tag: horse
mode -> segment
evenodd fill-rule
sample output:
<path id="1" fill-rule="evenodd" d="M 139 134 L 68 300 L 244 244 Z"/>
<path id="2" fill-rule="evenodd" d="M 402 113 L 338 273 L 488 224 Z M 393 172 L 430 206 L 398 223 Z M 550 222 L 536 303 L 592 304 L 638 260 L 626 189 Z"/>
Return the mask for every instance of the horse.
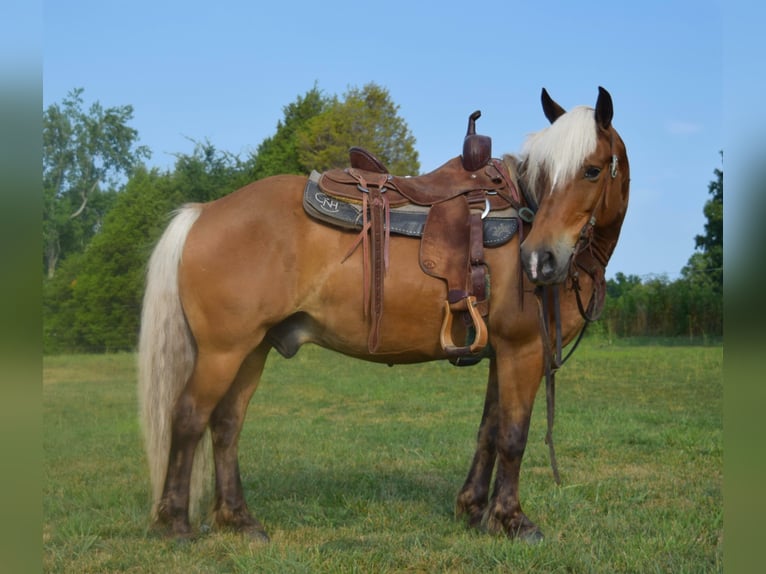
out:
<path id="1" fill-rule="evenodd" d="M 310 342 L 358 359 L 390 364 L 405 364 L 448 359 L 439 341 L 444 311 L 445 283 L 424 273 L 418 265 L 418 240 L 391 234 L 383 306 L 385 311 L 374 353 L 366 343 L 370 318 L 363 313 L 362 257 L 346 256 L 358 233 L 338 229 L 309 217 L 301 207 L 306 176 L 279 175 L 257 181 L 212 202 L 182 206 L 168 224 L 149 259 L 138 346 L 139 405 L 152 486 L 151 525 L 164 536 L 182 540 L 196 536 L 190 516 L 196 514 L 214 475 L 214 497 L 210 508 L 213 527 L 267 541 L 266 529 L 247 507 L 238 462 L 239 437 L 245 414 L 272 348 L 288 357 Z M 488 315 L 489 373 L 485 402 L 470 470 L 456 500 L 456 514 L 473 527 L 527 541 L 541 540 L 542 530 L 521 511 L 519 478 L 535 396 L 543 378 L 554 339 L 565 345 L 575 338 L 603 301 L 605 267 L 617 242 L 629 197 L 629 168 L 625 145 L 612 124 L 612 96 L 600 86 L 595 108 L 580 106 L 566 112 L 543 88 L 541 101 L 549 126 L 529 136 L 518 155 L 504 155 L 502 160 L 516 175 L 535 217 L 523 235 L 484 253 L 491 272 L 491 298 Z M 541 286 L 557 286 L 557 313 L 541 313 Z M 495 468 L 494 488 L 490 496 L 490 482 Z"/>

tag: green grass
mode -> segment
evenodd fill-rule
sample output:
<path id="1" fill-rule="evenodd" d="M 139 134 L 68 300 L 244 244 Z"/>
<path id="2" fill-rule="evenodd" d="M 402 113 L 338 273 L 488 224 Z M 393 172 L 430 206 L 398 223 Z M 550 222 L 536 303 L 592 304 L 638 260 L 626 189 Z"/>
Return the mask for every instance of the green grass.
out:
<path id="1" fill-rule="evenodd" d="M 722 572 L 722 347 L 603 345 L 587 340 L 559 374 L 555 437 L 563 485 L 553 483 L 544 440 L 544 395 L 540 392 L 522 472 L 521 495 L 525 511 L 547 534 L 543 544 L 530 546 L 470 530 L 453 517 L 454 499 L 468 469 L 483 402 L 487 364 L 461 370 L 442 363 L 391 368 L 355 361 L 311 346 L 290 360 L 272 356 L 251 406 L 241 442 L 241 465 L 249 506 L 271 534 L 270 545 L 253 545 L 233 534 L 211 533 L 183 546 L 148 535 L 148 482 L 136 413 L 133 355 L 45 357 L 44 364 L 44 569 L 49 572 L 637 572 Z"/>

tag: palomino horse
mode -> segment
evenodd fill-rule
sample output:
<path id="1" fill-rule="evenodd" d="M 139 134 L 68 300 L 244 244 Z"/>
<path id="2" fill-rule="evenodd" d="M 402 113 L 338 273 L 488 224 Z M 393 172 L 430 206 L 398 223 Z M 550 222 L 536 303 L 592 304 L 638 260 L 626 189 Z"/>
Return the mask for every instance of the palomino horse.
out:
<path id="1" fill-rule="evenodd" d="M 199 503 L 203 476 L 215 475 L 214 524 L 266 540 L 263 526 L 248 512 L 238 466 L 238 440 L 247 406 L 257 386 L 270 348 L 289 356 L 309 342 L 361 359 L 397 365 L 447 358 L 439 342 L 444 310 L 445 283 L 423 273 L 418 264 L 419 241 L 401 236 L 390 236 L 390 267 L 385 278 L 384 315 L 375 354 L 368 349 L 369 318 L 363 316 L 362 256 L 344 257 L 358 234 L 339 230 L 308 217 L 300 205 L 307 177 L 283 175 L 260 180 L 211 203 L 183 206 L 166 229 L 149 262 L 139 348 L 139 394 L 154 496 L 153 517 L 157 529 L 171 537 L 191 537 L 190 509 Z M 457 500 L 457 513 L 467 515 L 469 525 L 533 541 L 543 536 L 522 511 L 519 498 L 519 477 L 534 400 L 544 372 L 556 324 L 563 344 L 572 341 L 603 297 L 604 269 L 616 243 L 628 203 L 629 173 L 625 146 L 612 125 L 612 97 L 600 87 L 596 108 L 578 107 L 567 113 L 543 91 L 543 111 L 553 125 L 529 137 L 519 157 L 506 156 L 503 161 L 517 173 L 536 215 L 521 244 L 518 234 L 506 245 L 486 250 L 485 257 L 491 272 L 492 292 L 487 323 L 491 350 L 486 400 L 473 462 Z M 559 285 L 559 319 L 541 312 L 536 287 Z M 498 467 L 491 497 L 490 482 L 494 467 Z M 201 440 L 209 428 L 212 441 Z"/>

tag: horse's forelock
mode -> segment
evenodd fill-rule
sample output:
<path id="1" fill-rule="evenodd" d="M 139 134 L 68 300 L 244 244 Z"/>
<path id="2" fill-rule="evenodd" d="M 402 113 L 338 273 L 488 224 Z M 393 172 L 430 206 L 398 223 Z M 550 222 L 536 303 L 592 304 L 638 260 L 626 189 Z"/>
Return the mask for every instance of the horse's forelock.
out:
<path id="1" fill-rule="evenodd" d="M 579 106 L 562 115 L 550 126 L 529 136 L 522 149 L 522 160 L 526 163 L 525 174 L 526 183 L 536 197 L 541 198 L 547 192 L 553 191 L 561 183 L 566 182 L 573 178 L 582 166 L 586 157 L 595 151 L 597 143 L 597 132 L 593 107 Z M 548 181 L 547 190 L 540 189 L 542 180 Z"/>

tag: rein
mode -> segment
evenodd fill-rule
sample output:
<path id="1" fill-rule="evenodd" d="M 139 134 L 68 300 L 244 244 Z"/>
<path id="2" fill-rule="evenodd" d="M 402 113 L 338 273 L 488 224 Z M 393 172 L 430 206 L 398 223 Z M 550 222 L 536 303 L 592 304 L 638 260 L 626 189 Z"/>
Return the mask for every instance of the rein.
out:
<path id="1" fill-rule="evenodd" d="M 595 214 L 606 199 L 609 180 L 616 178 L 617 173 L 618 159 L 614 152 L 613 134 L 610 134 L 611 157 L 610 168 L 610 179 L 605 179 L 603 190 L 589 219 L 583 228 L 571 259 L 571 265 L 568 277 L 571 281 L 579 311 L 585 322 L 568 354 L 562 360 L 562 333 L 559 284 L 536 287 L 535 293 L 538 304 L 538 311 L 544 354 L 544 367 L 546 386 L 546 402 L 547 424 L 545 442 L 548 446 L 552 473 L 557 486 L 561 484 L 553 439 L 553 430 L 555 414 L 555 374 L 570 358 L 579 345 L 589 324 L 599 318 L 603 307 L 603 284 L 606 265 L 610 254 L 594 249 L 593 238 L 596 221 Z M 578 267 L 590 275 L 593 286 L 590 300 L 587 306 L 583 306 Z M 549 331 L 549 322 L 551 299 L 553 304 L 555 348 L 551 344 L 551 335 Z M 588 266 L 578 259 L 591 258 L 593 264 Z M 537 211 L 536 204 L 533 213 Z"/>

